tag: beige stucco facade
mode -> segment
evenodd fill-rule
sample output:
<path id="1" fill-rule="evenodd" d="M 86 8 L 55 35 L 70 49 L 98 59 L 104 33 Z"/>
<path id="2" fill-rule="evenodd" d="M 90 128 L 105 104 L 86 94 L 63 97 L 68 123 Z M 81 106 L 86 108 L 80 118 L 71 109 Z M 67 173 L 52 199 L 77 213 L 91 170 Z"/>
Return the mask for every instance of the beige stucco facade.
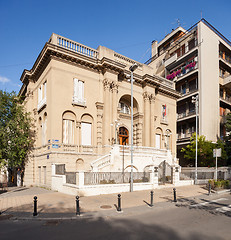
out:
<path id="1" fill-rule="evenodd" d="M 134 168 L 138 171 L 144 171 L 145 167 L 158 162 L 158 156 L 165 156 L 176 162 L 176 101 L 180 94 L 175 91 L 175 84 L 171 81 L 154 74 L 154 67 L 136 62 L 105 47 L 101 46 L 96 50 L 52 33 L 51 38 L 45 45 L 31 70 L 24 70 L 21 79 L 23 85 L 20 91 L 20 95 L 25 97 L 24 102 L 27 111 L 30 112 L 35 124 L 36 136 L 35 148 L 26 166 L 24 179 L 25 185 L 51 185 L 51 164 L 65 164 L 66 170 L 70 172 L 81 171 L 92 171 L 98 160 L 102 167 L 102 159 L 112 153 L 113 148 L 118 145 L 119 152 L 114 159 L 121 161 L 122 144 L 130 145 L 131 141 L 131 88 L 129 67 L 135 63 L 139 66 L 134 72 L 133 100 L 134 104 L 133 126 L 134 144 L 137 150 L 134 151 Z M 129 154 L 126 154 L 124 167 L 117 163 L 105 170 L 110 171 L 121 171 L 129 168 Z M 146 163 L 141 159 L 148 159 Z M 139 154 L 135 152 L 139 150 Z"/>

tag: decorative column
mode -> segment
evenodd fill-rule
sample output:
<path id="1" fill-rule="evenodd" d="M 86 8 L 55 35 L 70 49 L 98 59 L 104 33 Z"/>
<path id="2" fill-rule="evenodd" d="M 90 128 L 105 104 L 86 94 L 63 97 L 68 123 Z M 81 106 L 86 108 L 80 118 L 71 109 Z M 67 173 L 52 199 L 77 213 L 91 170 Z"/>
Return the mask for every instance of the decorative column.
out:
<path id="1" fill-rule="evenodd" d="M 118 92 L 118 83 L 117 85 L 116 81 L 112 81 L 111 84 L 112 100 L 111 107 L 112 107 L 111 111 L 112 109 L 112 116 L 111 123 L 113 123 L 112 133 L 112 137 L 115 138 L 115 132 L 116 130 L 115 123 L 116 125 L 115 120 L 117 120 L 117 110 L 118 104 L 117 100 Z"/>
<path id="2" fill-rule="evenodd" d="M 104 88 L 104 106 L 103 123 L 103 145 L 107 145 L 109 144 L 110 136 L 110 82 L 106 79 L 105 78 L 103 82 Z"/>
<path id="3" fill-rule="evenodd" d="M 145 92 L 143 93 L 144 103 L 144 146 L 149 147 L 150 145 L 150 100 L 149 95 L 151 95 L 147 92 Z"/>
<path id="4" fill-rule="evenodd" d="M 96 102 L 97 114 L 97 127 L 96 125 L 97 129 L 97 145 L 98 153 L 102 154 L 100 153 L 102 153 L 103 137 L 103 133 L 102 135 L 103 129 L 103 108 L 104 104 L 99 102 Z"/>
<path id="5" fill-rule="evenodd" d="M 76 141 L 77 139 L 76 143 L 78 147 L 78 152 L 80 152 L 81 138 L 81 122 L 80 121 L 76 121 L 76 127 L 77 131 L 75 132 L 77 132 L 76 137 Z"/>
<path id="6" fill-rule="evenodd" d="M 150 111 L 151 115 L 150 122 L 150 146 L 153 147 L 154 147 L 155 129 L 155 108 L 154 110 L 155 104 L 154 106 L 155 100 L 155 96 L 154 94 L 150 94 Z"/>

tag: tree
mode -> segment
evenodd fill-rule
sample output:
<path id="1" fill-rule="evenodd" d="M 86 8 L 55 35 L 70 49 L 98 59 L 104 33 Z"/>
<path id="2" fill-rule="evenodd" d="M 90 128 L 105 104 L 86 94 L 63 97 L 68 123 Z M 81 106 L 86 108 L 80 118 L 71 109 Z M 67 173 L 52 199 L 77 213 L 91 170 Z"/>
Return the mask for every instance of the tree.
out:
<path id="1" fill-rule="evenodd" d="M 231 131 L 231 113 L 228 113 L 226 119 L 225 127 L 226 131 L 225 142 L 225 149 L 227 153 L 228 157 L 227 162 L 228 165 L 231 165 L 231 133 L 230 135 Z"/>
<path id="2" fill-rule="evenodd" d="M 7 166 L 12 169 L 16 167 L 24 170 L 25 163 L 27 160 L 29 154 L 33 147 L 34 143 L 34 133 L 32 129 L 33 127 L 32 121 L 28 113 L 26 113 L 20 99 L 14 91 L 10 93 L 0 90 L 0 167 Z"/>
<path id="3" fill-rule="evenodd" d="M 218 162 L 220 166 L 225 165 L 227 157 L 224 144 L 220 139 L 215 143 L 210 142 L 212 141 L 208 141 L 204 138 L 206 137 L 202 135 L 198 137 L 197 145 L 198 147 L 197 153 L 198 161 L 198 166 L 201 167 L 208 167 L 215 166 L 215 158 L 213 158 L 213 149 L 217 148 L 221 148 L 222 150 L 222 156 L 219 162 Z M 190 139 L 190 144 L 180 150 L 184 153 L 184 157 L 189 161 L 189 165 L 195 165 L 196 149 L 196 133 L 194 133 Z"/>

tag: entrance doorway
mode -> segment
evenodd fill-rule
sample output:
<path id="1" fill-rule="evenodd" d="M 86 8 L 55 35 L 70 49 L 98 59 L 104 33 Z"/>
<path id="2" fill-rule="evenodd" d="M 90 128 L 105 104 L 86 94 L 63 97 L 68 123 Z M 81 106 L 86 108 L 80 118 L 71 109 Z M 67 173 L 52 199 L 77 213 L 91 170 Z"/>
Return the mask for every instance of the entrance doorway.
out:
<path id="1" fill-rule="evenodd" d="M 128 130 L 124 127 L 120 127 L 119 130 L 119 144 L 122 145 L 128 145 L 129 135 Z"/>

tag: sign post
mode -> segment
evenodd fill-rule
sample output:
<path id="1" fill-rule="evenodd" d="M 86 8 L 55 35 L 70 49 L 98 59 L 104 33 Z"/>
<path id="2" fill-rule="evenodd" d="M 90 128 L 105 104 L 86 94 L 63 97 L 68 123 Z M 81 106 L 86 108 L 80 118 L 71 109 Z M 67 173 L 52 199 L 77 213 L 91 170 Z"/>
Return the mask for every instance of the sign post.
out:
<path id="1" fill-rule="evenodd" d="M 213 157 L 216 157 L 216 164 L 215 177 L 215 181 L 217 181 L 217 157 L 221 157 L 221 148 L 217 149 L 213 149 Z"/>

